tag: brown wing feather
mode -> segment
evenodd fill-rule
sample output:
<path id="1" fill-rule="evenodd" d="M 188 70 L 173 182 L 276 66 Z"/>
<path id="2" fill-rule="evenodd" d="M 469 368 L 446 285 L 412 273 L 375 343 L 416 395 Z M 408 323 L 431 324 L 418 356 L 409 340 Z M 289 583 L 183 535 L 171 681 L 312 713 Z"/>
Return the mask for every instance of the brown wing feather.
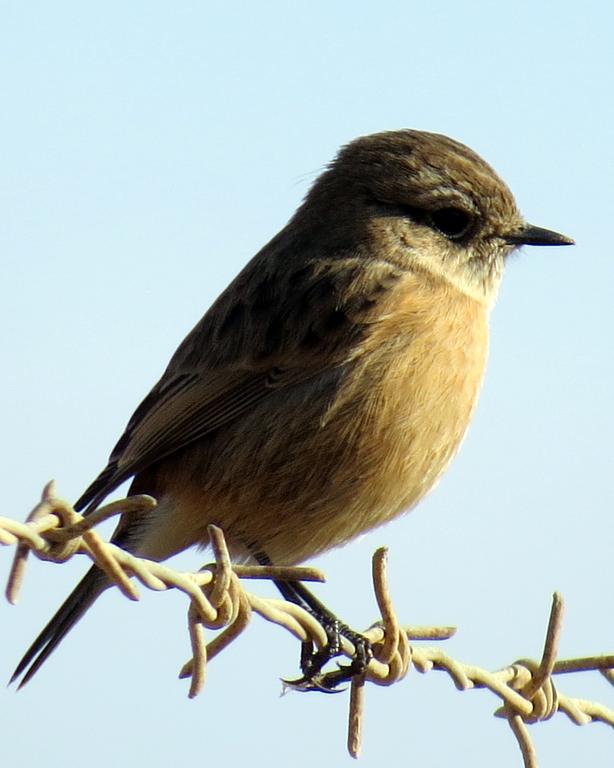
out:
<path id="1" fill-rule="evenodd" d="M 371 262 L 368 272 L 364 261 L 358 258 L 299 264 L 294 269 L 269 256 L 264 262 L 259 254 L 231 284 L 178 348 L 161 379 L 137 409 L 111 455 L 107 466 L 76 503 L 76 509 L 90 512 L 113 490 L 125 480 L 190 443 L 235 420 L 269 394 L 272 388 L 291 386 L 350 358 L 367 325 L 377 319 L 377 305 L 401 274 L 398 268 L 384 262 Z M 271 270 L 277 263 L 278 271 Z"/>

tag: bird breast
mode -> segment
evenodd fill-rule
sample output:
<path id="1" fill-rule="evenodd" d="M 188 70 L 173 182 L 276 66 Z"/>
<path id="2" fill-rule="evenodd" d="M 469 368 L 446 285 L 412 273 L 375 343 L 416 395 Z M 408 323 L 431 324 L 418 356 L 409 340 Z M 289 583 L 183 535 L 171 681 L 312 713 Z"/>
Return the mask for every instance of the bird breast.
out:
<path id="1" fill-rule="evenodd" d="M 483 376 L 488 344 L 488 307 L 444 282 L 409 274 L 393 291 L 379 320 L 374 322 L 349 370 L 339 383 L 336 395 L 315 429 L 304 429 L 300 437 L 287 430 L 285 450 L 278 466 L 275 489 L 271 488 L 270 505 L 258 505 L 266 521 L 251 532 L 275 562 L 297 562 L 345 542 L 413 507 L 436 483 L 460 445 L 473 412 Z M 273 501 L 276 491 L 286 500 L 278 504 Z M 308 419 L 309 407 L 306 403 L 303 410 Z M 274 525 L 273 517 L 284 522 Z"/>
<path id="2" fill-rule="evenodd" d="M 210 442 L 206 452 L 197 443 L 166 463 L 170 480 L 160 490 L 162 512 L 151 530 L 152 541 L 165 541 L 165 552 L 146 544 L 149 556 L 168 556 L 168 542 L 178 530 L 186 537 L 172 544 L 175 550 L 196 542 L 207 543 L 206 525 L 213 522 L 223 528 L 236 558 L 262 550 L 277 564 L 294 564 L 346 542 L 410 509 L 431 489 L 456 452 L 473 413 L 484 370 L 488 339 L 488 307 L 440 280 L 409 274 L 395 287 L 347 365 L 326 372 L 296 388 L 275 393 L 233 427 L 222 430 Z"/>

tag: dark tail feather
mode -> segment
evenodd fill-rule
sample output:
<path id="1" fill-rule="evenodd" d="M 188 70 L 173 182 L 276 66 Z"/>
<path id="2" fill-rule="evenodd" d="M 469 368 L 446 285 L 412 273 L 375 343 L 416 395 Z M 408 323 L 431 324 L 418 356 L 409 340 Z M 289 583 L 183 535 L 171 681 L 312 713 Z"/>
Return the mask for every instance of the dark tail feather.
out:
<path id="1" fill-rule="evenodd" d="M 15 670 L 9 684 L 14 682 L 23 675 L 18 687 L 22 687 L 31 679 L 57 646 L 105 589 L 109 584 L 107 577 L 97 566 L 93 566 L 69 596 L 29 648 Z"/>

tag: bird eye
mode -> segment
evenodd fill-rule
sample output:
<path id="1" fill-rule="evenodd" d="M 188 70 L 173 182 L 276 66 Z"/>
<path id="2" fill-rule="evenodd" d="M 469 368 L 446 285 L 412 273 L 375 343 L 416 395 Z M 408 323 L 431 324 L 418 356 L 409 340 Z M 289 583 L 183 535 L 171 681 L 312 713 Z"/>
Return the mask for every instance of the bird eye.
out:
<path id="1" fill-rule="evenodd" d="M 462 239 L 472 227 L 474 220 L 473 216 L 463 209 L 452 207 L 447 207 L 433 211 L 428 214 L 427 221 L 432 227 L 436 229 L 449 239 L 454 240 Z"/>

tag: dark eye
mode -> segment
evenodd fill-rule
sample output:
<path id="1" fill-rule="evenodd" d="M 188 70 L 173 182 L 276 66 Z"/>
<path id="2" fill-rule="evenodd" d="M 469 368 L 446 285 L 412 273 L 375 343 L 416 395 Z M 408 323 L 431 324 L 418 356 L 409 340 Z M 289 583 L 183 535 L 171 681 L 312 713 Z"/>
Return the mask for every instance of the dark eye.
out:
<path id="1" fill-rule="evenodd" d="M 462 209 L 453 207 L 448 207 L 429 212 L 427 218 L 427 223 L 448 238 L 452 240 L 460 240 L 467 234 L 474 224 L 474 217 L 466 211 Z"/>

